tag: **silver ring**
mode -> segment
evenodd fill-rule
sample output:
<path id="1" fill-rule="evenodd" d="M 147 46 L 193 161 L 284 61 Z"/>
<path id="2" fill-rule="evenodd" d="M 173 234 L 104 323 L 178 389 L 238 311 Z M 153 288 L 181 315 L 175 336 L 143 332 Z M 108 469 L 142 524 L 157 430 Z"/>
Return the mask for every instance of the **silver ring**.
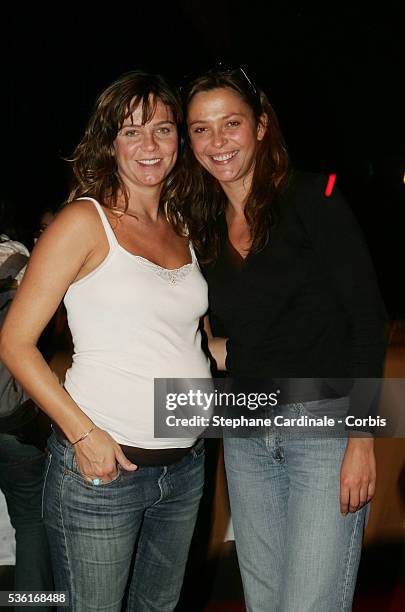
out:
<path id="1" fill-rule="evenodd" d="M 93 478 L 95 479 L 91 479 L 93 480 L 91 481 L 93 485 L 97 486 L 101 484 L 102 484 L 102 479 L 98 478 Z"/>

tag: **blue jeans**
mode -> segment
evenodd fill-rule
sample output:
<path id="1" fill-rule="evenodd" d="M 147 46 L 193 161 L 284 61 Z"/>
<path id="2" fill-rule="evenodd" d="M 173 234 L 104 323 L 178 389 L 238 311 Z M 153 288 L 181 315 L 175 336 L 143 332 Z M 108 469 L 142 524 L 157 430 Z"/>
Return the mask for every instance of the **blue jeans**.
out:
<path id="1" fill-rule="evenodd" d="M 347 442 L 346 438 L 309 437 L 302 433 L 287 432 L 271 425 L 259 438 L 224 438 L 225 461 L 236 545 L 244 589 L 247 612 L 348 612 L 351 608 L 360 557 L 366 507 L 353 514 L 341 515 L 339 504 L 340 468 Z M 284 406 L 283 416 L 316 415 L 316 402 Z"/>
<path id="2" fill-rule="evenodd" d="M 5 496 L 11 522 L 16 532 L 16 551 L 15 590 L 53 590 L 53 584 L 51 562 L 45 528 L 41 516 L 41 506 L 45 455 L 34 446 L 27 444 L 22 444 L 14 435 L 0 434 L 0 487 Z M 28 607 L 27 610 L 44 610 L 49 608 Z"/>
<path id="3" fill-rule="evenodd" d="M 114 481 L 96 486 L 82 477 L 77 468 L 73 448 L 69 443 L 63 444 L 52 434 L 49 443 L 49 463 L 44 490 L 44 516 L 50 542 L 55 576 L 56 589 L 69 591 L 70 610 L 77 612 L 100 611 L 168 612 L 173 610 L 179 597 L 190 544 L 203 487 L 204 471 L 204 448 L 202 440 L 180 461 L 169 466 L 143 467 L 134 472 L 121 471 Z"/>

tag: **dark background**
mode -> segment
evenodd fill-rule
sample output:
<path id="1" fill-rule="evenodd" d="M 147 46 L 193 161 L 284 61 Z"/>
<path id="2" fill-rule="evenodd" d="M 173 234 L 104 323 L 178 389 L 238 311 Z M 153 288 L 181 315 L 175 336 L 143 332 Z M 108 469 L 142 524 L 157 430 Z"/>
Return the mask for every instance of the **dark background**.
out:
<path id="1" fill-rule="evenodd" d="M 142 68 L 165 73 L 177 82 L 185 74 L 223 58 L 244 65 L 267 92 L 277 112 L 295 167 L 328 174 L 336 171 L 338 185 L 347 197 L 366 236 L 391 318 L 405 316 L 405 293 L 403 289 L 403 251 L 405 211 L 404 69 L 405 11 L 401 2 L 346 6 L 342 3 L 324 2 L 322 7 L 312 7 L 310 2 L 247 2 L 185 0 L 174 2 L 83 4 L 78 8 L 71 4 L 58 3 L 46 11 L 39 5 L 29 8 L 9 5 L 7 18 L 3 19 L 2 48 L 2 194 L 15 202 L 27 234 L 36 225 L 40 209 L 60 204 L 67 195 L 69 168 L 63 158 L 69 156 L 81 136 L 96 95 L 121 73 L 134 68 Z"/>

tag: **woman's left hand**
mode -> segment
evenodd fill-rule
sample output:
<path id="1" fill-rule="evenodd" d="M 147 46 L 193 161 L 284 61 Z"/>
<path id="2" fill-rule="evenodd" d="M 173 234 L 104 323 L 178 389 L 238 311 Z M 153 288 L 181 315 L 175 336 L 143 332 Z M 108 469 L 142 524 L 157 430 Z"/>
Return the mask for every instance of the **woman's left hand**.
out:
<path id="1" fill-rule="evenodd" d="M 340 510 L 344 515 L 350 512 L 355 512 L 371 500 L 375 493 L 376 475 L 376 465 L 374 451 L 374 438 L 349 438 L 346 449 L 341 468 L 340 481 Z"/>

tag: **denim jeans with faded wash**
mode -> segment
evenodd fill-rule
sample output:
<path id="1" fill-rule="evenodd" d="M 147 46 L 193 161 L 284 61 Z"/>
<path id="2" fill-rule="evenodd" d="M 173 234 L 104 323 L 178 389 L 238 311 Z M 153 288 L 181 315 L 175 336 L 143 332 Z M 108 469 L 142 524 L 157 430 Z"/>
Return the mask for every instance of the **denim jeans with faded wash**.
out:
<path id="1" fill-rule="evenodd" d="M 96 486 L 82 477 L 75 462 L 73 448 L 67 441 L 65 444 L 52 435 L 49 442 L 49 463 L 44 490 L 44 516 L 50 542 L 57 590 L 69 591 L 70 603 L 68 610 L 76 612 L 103 611 L 172 612 L 179 597 L 190 544 L 203 487 L 204 471 L 204 446 L 201 440 L 182 461 L 166 466 L 142 467 L 133 473 L 121 470 L 114 481 Z"/>
<path id="2" fill-rule="evenodd" d="M 45 454 L 33 445 L 21 443 L 15 436 L 1 433 L 0 438 L 0 486 L 5 496 L 10 519 L 16 533 L 16 550 L 15 589 L 19 591 L 29 590 L 34 591 L 46 590 L 53 591 L 53 581 L 50 555 L 46 533 L 41 514 L 42 489 L 45 464 Z M 32 607 L 26 606 L 25 610 L 48 610 L 48 607 Z"/>
<path id="3" fill-rule="evenodd" d="M 351 608 L 360 556 L 367 507 L 344 516 L 340 513 L 339 498 L 341 465 L 347 442 L 347 437 L 327 437 L 327 433 L 311 436 L 302 431 L 270 426 L 261 436 L 245 438 L 224 437 L 225 461 L 236 545 L 244 589 L 247 612 L 348 612 Z M 284 417 L 319 416 L 318 408 L 329 416 L 342 408 L 342 399 L 317 402 L 309 402 L 284 406 L 283 413 Z"/>

